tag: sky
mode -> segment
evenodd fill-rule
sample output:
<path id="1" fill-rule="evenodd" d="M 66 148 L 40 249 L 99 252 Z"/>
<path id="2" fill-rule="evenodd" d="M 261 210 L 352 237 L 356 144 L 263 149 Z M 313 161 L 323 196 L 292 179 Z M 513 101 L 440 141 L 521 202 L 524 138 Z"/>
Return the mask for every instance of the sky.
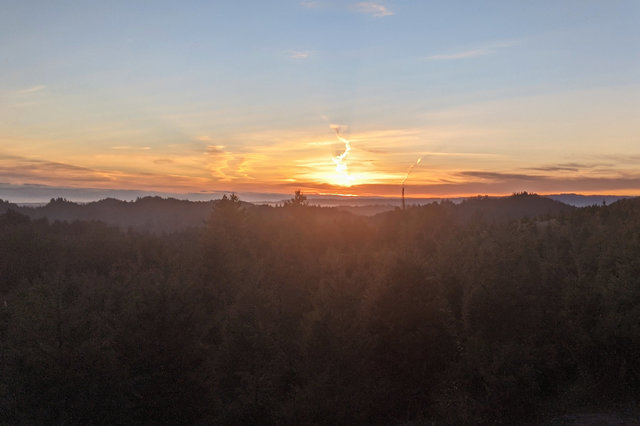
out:
<path id="1" fill-rule="evenodd" d="M 0 18 L 0 198 L 34 188 L 156 191 L 178 193 L 243 192 L 330 194 L 372 196 L 398 196 L 404 179 L 408 197 L 432 197 L 510 194 L 516 192 L 640 195 L 640 2 L 636 0 L 374 1 L 70 1 L 3 0 Z"/>

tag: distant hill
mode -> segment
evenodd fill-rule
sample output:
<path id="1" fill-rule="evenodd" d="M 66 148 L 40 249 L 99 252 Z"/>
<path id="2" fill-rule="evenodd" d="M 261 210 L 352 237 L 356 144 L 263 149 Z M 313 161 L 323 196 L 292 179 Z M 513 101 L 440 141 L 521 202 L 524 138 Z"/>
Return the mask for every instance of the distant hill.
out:
<path id="1" fill-rule="evenodd" d="M 5 201 L 0 201 L 0 213 L 4 213 L 9 208 L 26 215 L 33 219 L 46 218 L 52 221 L 101 221 L 125 229 L 132 228 L 138 230 L 156 232 L 171 232 L 203 225 L 209 216 L 216 201 L 198 202 L 157 197 L 144 197 L 131 202 L 123 201 L 110 198 L 84 204 L 78 204 L 61 198 L 53 199 L 46 205 L 38 207 L 19 206 Z"/>
<path id="2" fill-rule="evenodd" d="M 387 210 L 392 210 L 402 205 L 402 199 L 398 197 L 343 197 L 308 195 L 309 204 L 327 207 L 338 207 L 352 212 L 356 214 L 367 215 L 378 213 Z M 633 197 L 624 195 L 584 195 L 583 194 L 552 194 L 539 196 L 572 206 L 579 207 L 584 207 L 604 204 L 608 205 L 618 200 Z M 452 198 L 407 198 L 406 203 L 407 207 L 411 206 L 424 205 L 445 201 L 449 201 L 458 204 L 470 198 L 454 197 Z M 509 198 L 509 196 L 489 196 L 486 198 L 495 199 L 500 199 Z M 268 203 L 273 205 L 282 204 L 282 199 L 278 202 Z"/>
<path id="3" fill-rule="evenodd" d="M 572 210 L 574 207 L 559 201 L 546 197 L 525 192 L 506 197 L 493 198 L 491 197 L 481 196 L 464 200 L 458 207 L 457 211 L 460 218 L 465 219 L 469 219 L 475 216 L 479 216 L 491 219 L 517 219 L 525 217 L 532 218 L 549 214 L 553 215 Z"/>
<path id="4" fill-rule="evenodd" d="M 556 194 L 546 195 L 544 197 L 577 207 L 584 207 L 596 205 L 601 205 L 605 204 L 608 205 L 621 199 L 632 198 L 628 196 L 608 195 L 587 195 L 575 194 Z"/>
<path id="5" fill-rule="evenodd" d="M 33 219 L 46 218 L 51 221 L 100 221 L 125 229 L 131 228 L 137 230 L 158 233 L 180 231 L 188 228 L 202 226 L 208 219 L 217 201 L 191 201 L 153 196 L 140 198 L 134 201 L 123 201 L 111 198 L 84 204 L 80 204 L 57 198 L 42 206 L 23 206 L 0 200 L 0 215 L 10 209 L 23 214 Z M 480 196 L 455 202 L 443 200 L 438 203 L 432 201 L 421 206 L 410 206 L 406 209 L 410 216 L 415 217 L 444 205 L 457 221 L 466 222 L 475 218 L 490 220 L 518 219 L 525 217 L 533 218 L 544 215 L 554 215 L 577 208 L 557 200 L 550 196 L 541 196 L 524 192 L 507 197 L 496 197 Z M 343 205 L 322 208 L 318 211 L 339 211 L 364 216 L 382 216 L 400 214 L 400 208 L 392 204 L 373 204 L 365 205 L 357 203 L 353 205 Z M 581 200 L 584 205 L 602 205 L 602 202 L 587 202 L 587 200 L 596 201 L 596 197 L 590 198 L 573 194 L 564 194 L 565 199 L 575 202 Z M 271 207 L 242 202 L 243 207 L 265 211 L 272 211 Z M 613 196 L 603 197 L 606 204 L 615 201 Z M 619 201 L 613 204 L 622 203 L 624 197 L 618 197 Z"/>
<path id="6" fill-rule="evenodd" d="M 525 192 L 506 197 L 498 197 L 480 196 L 466 199 L 458 204 L 448 201 L 444 201 L 438 204 L 431 204 L 409 207 L 406 212 L 409 218 L 413 220 L 429 220 L 446 214 L 450 220 L 463 223 L 476 219 L 491 221 L 500 221 L 513 219 L 532 218 L 547 215 L 555 215 L 570 211 L 577 208 L 542 196 Z M 403 214 L 399 209 L 377 215 L 382 219 L 389 218 L 394 221 L 393 216 Z"/>

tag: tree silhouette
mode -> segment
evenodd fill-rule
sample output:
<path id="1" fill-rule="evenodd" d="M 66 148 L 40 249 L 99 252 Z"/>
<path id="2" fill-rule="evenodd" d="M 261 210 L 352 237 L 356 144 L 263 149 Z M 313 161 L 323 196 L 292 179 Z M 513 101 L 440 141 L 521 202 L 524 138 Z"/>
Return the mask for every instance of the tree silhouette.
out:
<path id="1" fill-rule="evenodd" d="M 290 207 L 298 207 L 307 206 L 308 204 L 307 198 L 300 190 L 296 190 L 292 199 L 285 201 L 284 205 Z"/>

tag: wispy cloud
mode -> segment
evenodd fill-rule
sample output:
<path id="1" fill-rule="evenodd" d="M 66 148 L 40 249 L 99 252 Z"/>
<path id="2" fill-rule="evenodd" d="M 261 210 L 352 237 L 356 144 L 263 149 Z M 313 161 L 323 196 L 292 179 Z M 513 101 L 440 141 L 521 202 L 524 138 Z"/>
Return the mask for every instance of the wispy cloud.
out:
<path id="1" fill-rule="evenodd" d="M 624 164 L 635 164 L 640 163 L 640 155 L 628 154 L 609 154 L 611 155 L 606 155 L 601 158 L 603 158 L 614 161 L 614 162 Z"/>
<path id="2" fill-rule="evenodd" d="M 313 53 L 309 51 L 293 50 L 288 50 L 284 52 L 286 56 L 292 59 L 305 59 L 309 58 L 312 54 Z"/>
<path id="3" fill-rule="evenodd" d="M 173 164 L 174 162 L 174 160 L 166 158 L 158 158 L 153 161 L 155 165 L 156 164 Z"/>
<path id="4" fill-rule="evenodd" d="M 462 171 L 459 175 L 466 177 L 476 178 L 489 181 L 527 181 L 544 180 L 548 179 L 548 176 L 540 175 L 534 175 L 519 173 L 505 173 L 499 172 L 477 171 Z"/>
<path id="5" fill-rule="evenodd" d="M 352 6 L 355 11 L 377 17 L 382 17 L 394 15 L 394 13 L 384 6 L 378 3 L 370 2 L 359 2 Z"/>
<path id="6" fill-rule="evenodd" d="M 489 55 L 495 53 L 495 50 L 485 49 L 475 49 L 473 50 L 461 51 L 459 52 L 442 54 L 438 54 L 427 57 L 427 59 L 432 60 L 444 60 L 442 61 L 451 60 L 471 58 Z"/>
<path id="7" fill-rule="evenodd" d="M 199 176 L 188 176 L 174 173 L 170 174 L 165 173 L 134 172 L 109 168 L 102 168 L 86 167 L 72 164 L 41 160 L 32 158 L 0 155 L 0 181 L 24 184 L 28 183 L 61 186 L 103 188 L 146 188 L 157 190 L 161 188 L 170 189 L 177 189 L 181 188 L 189 190 L 199 187 L 204 187 L 211 184 L 211 179 Z"/>
<path id="8" fill-rule="evenodd" d="M 133 150 L 137 151 L 144 150 L 149 150 L 152 148 L 148 146 L 136 146 L 122 145 L 120 146 L 115 146 L 111 147 L 111 149 L 116 150 Z"/>
<path id="9" fill-rule="evenodd" d="M 569 179 L 565 176 L 539 175 L 530 175 L 515 173 L 500 173 L 469 171 L 463 171 L 458 175 L 463 179 L 440 179 L 431 183 L 418 182 L 410 186 L 412 196 L 438 197 L 473 196 L 479 194 L 506 195 L 516 192 L 525 191 L 546 194 L 567 192 L 586 193 L 603 193 L 627 195 L 638 194 L 638 188 L 640 184 L 640 174 L 620 175 L 607 178 L 597 178 L 586 176 L 577 176 Z M 386 194 L 397 194 L 397 185 L 383 184 L 365 184 L 351 189 L 359 193 Z M 311 182 L 306 186 L 320 186 Z M 301 187 L 304 183 L 298 183 Z"/>
<path id="10" fill-rule="evenodd" d="M 317 8 L 320 6 L 320 2 L 318 1 L 301 1 L 300 4 L 303 7 L 313 9 L 313 8 Z"/>
<path id="11" fill-rule="evenodd" d="M 63 163 L 33 159 L 16 157 L 2 156 L 0 159 L 0 177 L 9 181 L 45 182 L 62 180 L 66 183 L 71 182 L 82 185 L 108 181 L 101 173 L 94 169 Z"/>
<path id="12" fill-rule="evenodd" d="M 27 88 L 21 89 L 16 92 L 17 93 L 21 95 L 30 94 L 35 93 L 41 91 L 47 87 L 44 85 L 36 85 Z"/>
<path id="13" fill-rule="evenodd" d="M 502 41 L 473 49 L 459 51 L 432 55 L 427 57 L 428 60 L 441 61 L 465 59 L 485 56 L 495 54 L 502 49 L 514 46 L 518 43 L 514 41 Z"/>
<path id="14" fill-rule="evenodd" d="M 216 155 L 223 154 L 225 153 L 224 148 L 224 146 L 220 145 L 208 145 L 205 152 L 208 155 Z"/>
<path id="15" fill-rule="evenodd" d="M 612 165 L 610 164 L 586 163 L 582 163 L 571 162 L 567 163 L 563 163 L 546 165 L 536 167 L 532 167 L 527 170 L 530 170 L 544 172 L 573 172 L 590 171 L 594 169 L 601 169 L 605 167 L 610 169 Z"/>

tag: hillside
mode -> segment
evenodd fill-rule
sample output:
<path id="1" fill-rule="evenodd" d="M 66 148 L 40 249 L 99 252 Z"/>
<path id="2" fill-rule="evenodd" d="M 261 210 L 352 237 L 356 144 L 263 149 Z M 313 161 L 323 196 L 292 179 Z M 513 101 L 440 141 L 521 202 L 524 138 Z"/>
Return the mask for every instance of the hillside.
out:
<path id="1" fill-rule="evenodd" d="M 279 207 L 253 206 L 229 198 L 208 205 L 150 198 L 126 204 L 112 199 L 84 206 L 57 200 L 37 211 L 61 218 L 90 217 L 92 221 L 58 221 L 33 219 L 1 203 L 0 226 L 0 424 L 387 424 L 484 425 L 507 424 L 568 424 L 591 419 L 627 419 L 636 414 L 619 407 L 635 407 L 640 399 L 640 330 L 638 323 L 640 288 L 640 198 L 621 200 L 610 205 L 575 209 L 533 195 L 523 194 L 503 199 L 476 198 L 457 205 L 446 201 L 367 217 L 301 203 Z M 171 227 L 203 215 L 208 219 L 182 231 L 146 233 L 163 222 L 137 222 L 143 232 L 109 226 L 94 218 L 140 221 L 148 215 L 166 218 Z"/>
<path id="2" fill-rule="evenodd" d="M 117 200 L 110 198 L 84 204 L 70 202 L 60 198 L 51 200 L 48 204 L 38 207 L 23 207 L 4 202 L 0 206 L 0 213 L 10 208 L 33 219 L 46 218 L 51 221 L 99 221 L 125 229 L 132 228 L 138 230 L 154 232 L 171 232 L 186 229 L 190 227 L 202 227 L 208 218 L 215 203 L 214 201 L 204 202 L 198 202 L 156 197 L 144 197 L 131 202 Z"/>
<path id="3" fill-rule="evenodd" d="M 473 218 L 484 218 L 492 220 L 517 219 L 525 217 L 530 218 L 546 215 L 556 215 L 570 211 L 573 207 L 563 203 L 546 197 L 524 192 L 507 197 L 484 197 L 468 198 L 461 203 L 458 208 L 458 214 L 461 219 L 466 220 Z"/>
<path id="4" fill-rule="evenodd" d="M 212 210 L 218 201 L 198 202 L 156 197 L 144 197 L 131 202 L 122 201 L 110 198 L 84 204 L 70 202 L 60 198 L 54 199 L 44 206 L 32 207 L 19 206 L 0 200 L 0 214 L 10 208 L 33 219 L 46 218 L 51 221 L 99 221 L 125 229 L 131 228 L 136 230 L 154 232 L 173 232 L 195 227 L 202 227 L 209 218 Z M 526 193 L 509 197 L 480 197 L 467 199 L 458 204 L 442 201 L 451 205 L 458 220 L 467 221 L 473 218 L 484 218 L 490 220 L 518 219 L 524 217 L 535 217 L 550 214 L 556 214 L 569 211 L 571 207 L 560 202 L 536 195 Z M 392 214 L 399 208 L 387 205 L 323 207 L 325 211 L 338 210 L 359 215 L 372 216 L 379 214 Z M 242 207 L 268 212 L 274 207 L 262 206 L 242 202 Z M 409 207 L 412 216 L 425 209 L 429 210 L 431 203 L 421 207 Z"/>

